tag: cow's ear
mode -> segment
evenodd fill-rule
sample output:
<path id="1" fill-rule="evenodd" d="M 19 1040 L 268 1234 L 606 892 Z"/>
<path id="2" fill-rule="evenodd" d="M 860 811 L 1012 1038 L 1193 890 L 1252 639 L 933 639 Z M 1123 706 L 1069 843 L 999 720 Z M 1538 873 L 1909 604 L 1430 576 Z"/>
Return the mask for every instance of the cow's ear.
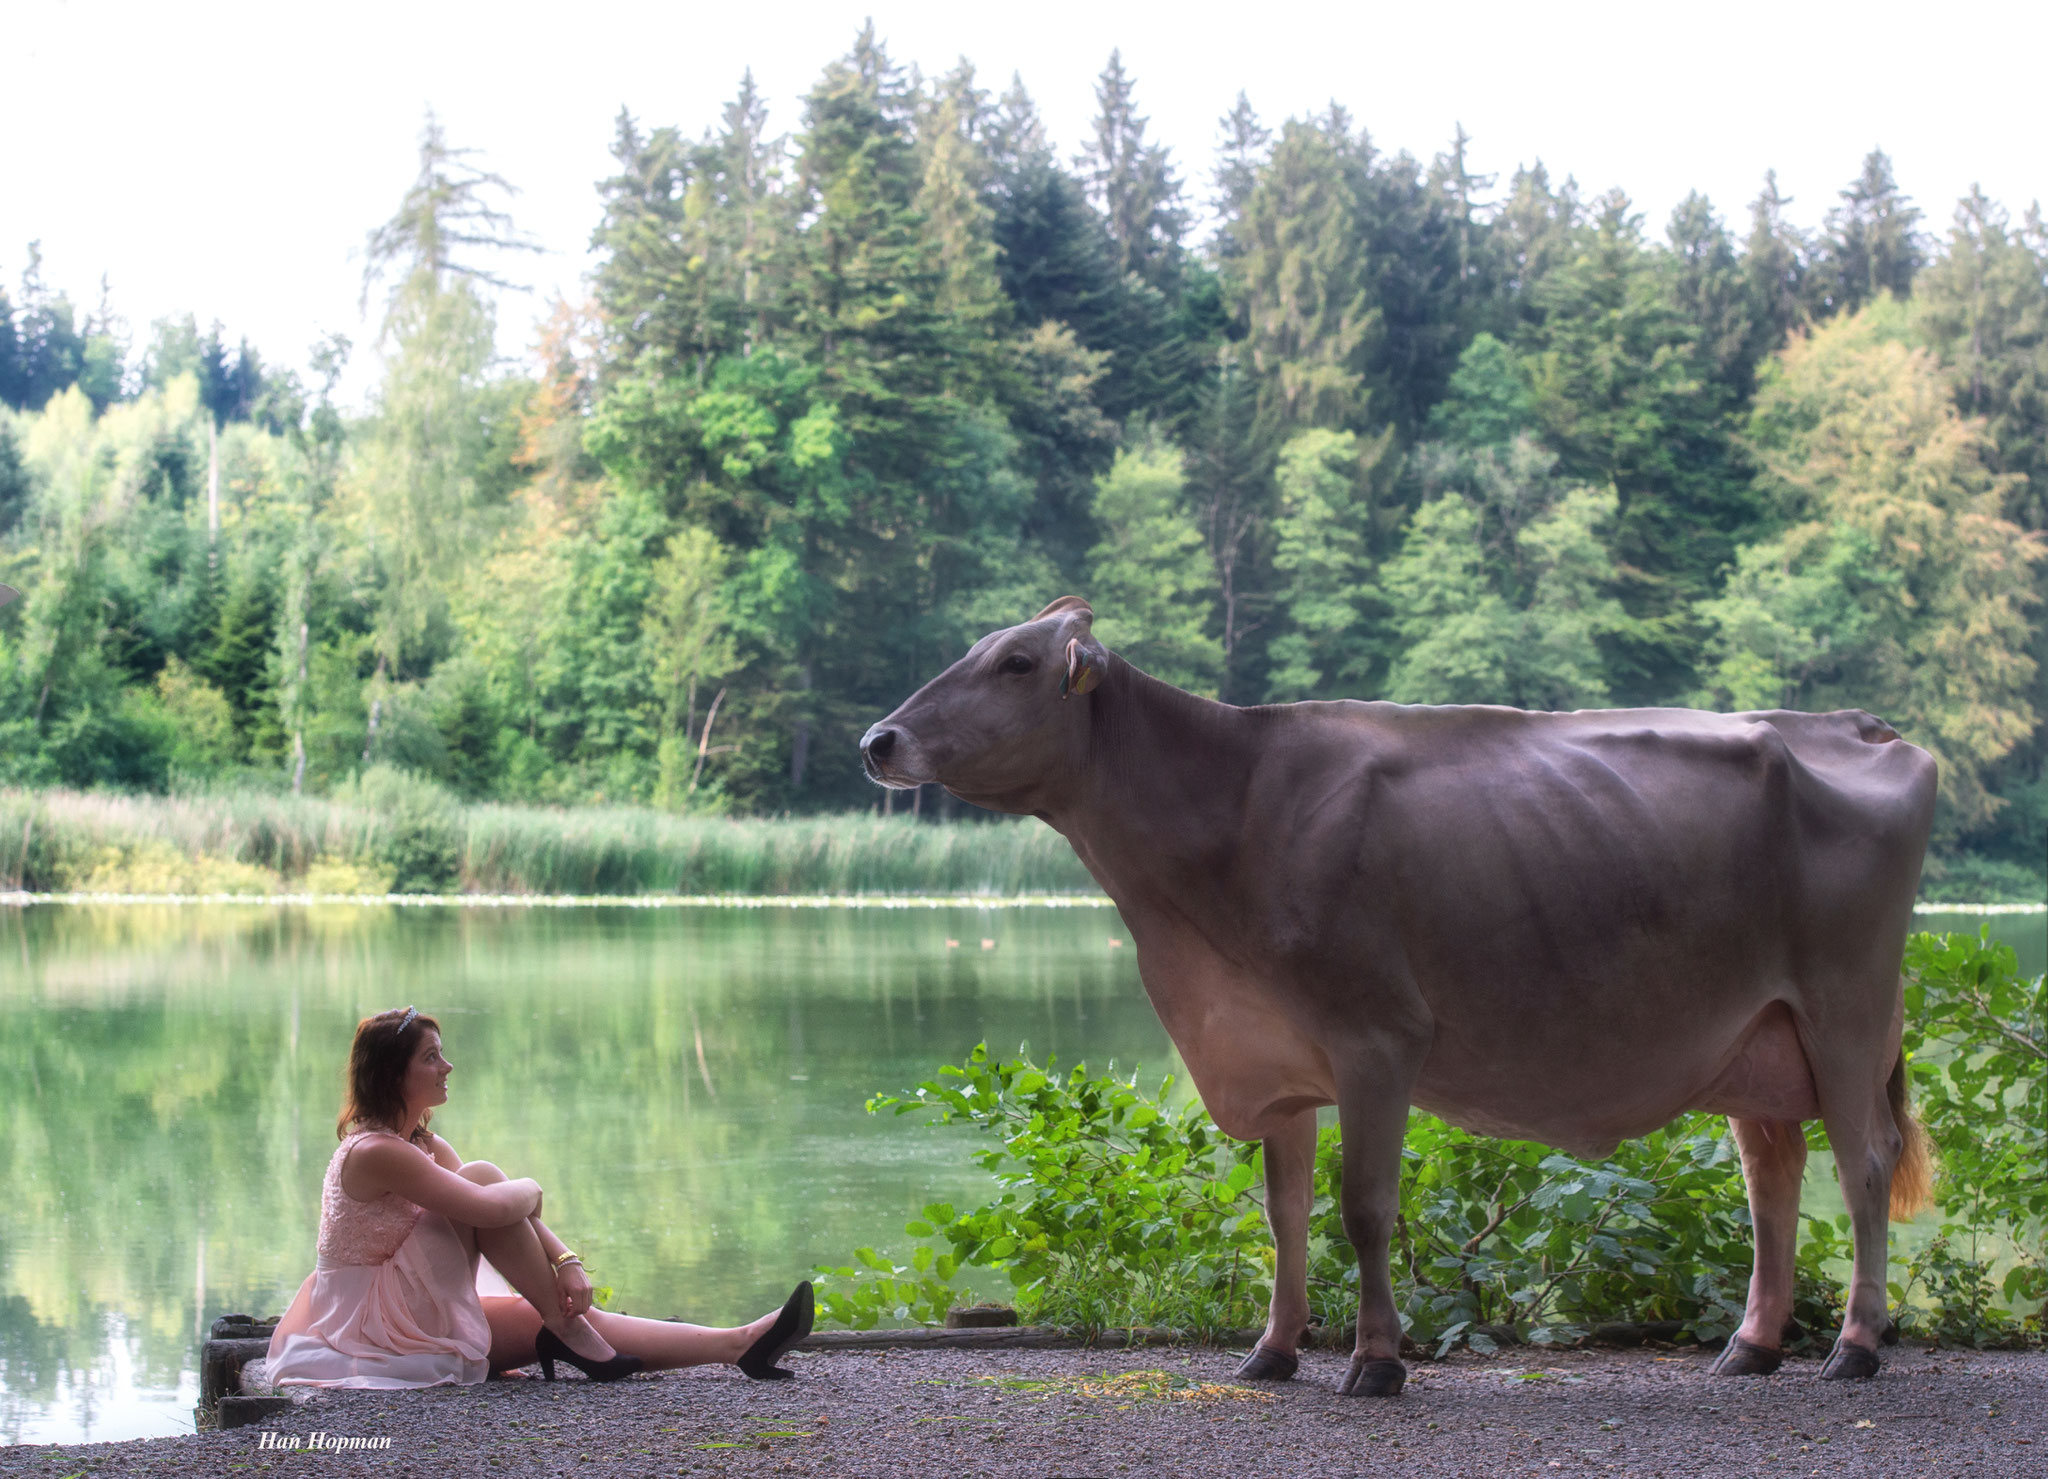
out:
<path id="1" fill-rule="evenodd" d="M 1070 613 L 1081 622 L 1084 632 L 1093 618 L 1092 608 L 1084 598 L 1072 595 L 1057 598 L 1031 620 L 1040 621 L 1053 616 Z"/>
<path id="2" fill-rule="evenodd" d="M 1075 693 L 1086 694 L 1099 685 L 1106 672 L 1106 653 L 1091 640 L 1075 636 L 1066 643 L 1066 669 L 1062 684 L 1061 695 L 1063 699 Z"/>

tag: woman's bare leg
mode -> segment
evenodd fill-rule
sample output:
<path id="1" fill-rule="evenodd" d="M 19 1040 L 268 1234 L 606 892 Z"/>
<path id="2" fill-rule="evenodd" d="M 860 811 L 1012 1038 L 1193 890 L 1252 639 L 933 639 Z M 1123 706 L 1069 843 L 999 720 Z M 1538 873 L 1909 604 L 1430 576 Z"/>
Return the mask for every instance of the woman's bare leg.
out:
<path id="1" fill-rule="evenodd" d="M 778 1312 L 772 1312 L 746 1326 L 725 1328 L 707 1327 L 592 1310 L 587 1317 L 595 1330 L 619 1352 L 639 1356 L 649 1371 L 736 1361 L 773 1323 Z M 523 1298 L 500 1296 L 481 1300 L 492 1332 L 489 1363 L 494 1371 L 513 1370 L 533 1363 L 537 1357 L 534 1341 L 543 1324 L 536 1310 Z"/>
<path id="2" fill-rule="evenodd" d="M 609 1359 L 615 1352 L 585 1316 L 564 1319 L 558 1286 L 538 1234 L 529 1218 L 504 1227 L 473 1229 L 476 1247 L 520 1294 L 541 1322 L 578 1354 L 592 1360 Z M 491 1162 L 465 1162 L 458 1174 L 483 1186 L 506 1180 L 504 1173 Z M 494 1324 L 492 1360 L 495 1366 L 499 1355 Z M 532 1360 L 531 1332 L 526 1340 L 527 1360 Z"/>
<path id="3" fill-rule="evenodd" d="M 532 1363 L 537 1357 L 535 1341 L 540 1328 L 550 1328 L 581 1355 L 593 1356 L 592 1345 L 607 1344 L 602 1360 L 615 1352 L 639 1356 L 648 1370 L 734 1362 L 775 1323 L 779 1309 L 740 1327 L 709 1327 L 594 1310 L 567 1323 L 560 1318 L 558 1289 L 537 1234 L 529 1220 L 496 1229 L 471 1228 L 476 1247 L 523 1297 L 490 1297 L 481 1301 L 492 1333 L 489 1361 L 493 1370 L 512 1370 Z M 482 1185 L 507 1179 L 492 1162 L 467 1162 L 458 1173 Z"/>

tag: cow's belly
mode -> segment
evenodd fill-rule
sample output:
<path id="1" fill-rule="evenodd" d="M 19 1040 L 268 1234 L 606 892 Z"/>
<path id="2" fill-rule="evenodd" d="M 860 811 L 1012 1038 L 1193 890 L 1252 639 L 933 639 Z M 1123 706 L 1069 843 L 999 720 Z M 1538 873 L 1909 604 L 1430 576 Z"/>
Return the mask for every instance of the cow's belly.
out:
<path id="1" fill-rule="evenodd" d="M 1511 1057 L 1488 1051 L 1477 1060 L 1437 1052 L 1425 1066 L 1415 1094 L 1418 1105 L 1460 1127 L 1498 1137 L 1539 1140 L 1587 1157 L 1604 1157 L 1621 1142 L 1657 1130 L 1690 1109 L 1744 1118 L 1795 1121 L 1817 1118 L 1819 1111 L 1813 1076 L 1786 1005 L 1775 999 L 1730 1020 L 1677 1023 L 1659 1041 L 1582 1038 L 1570 1045 L 1546 1040 L 1548 1024 L 1526 1023 L 1523 1052 Z"/>

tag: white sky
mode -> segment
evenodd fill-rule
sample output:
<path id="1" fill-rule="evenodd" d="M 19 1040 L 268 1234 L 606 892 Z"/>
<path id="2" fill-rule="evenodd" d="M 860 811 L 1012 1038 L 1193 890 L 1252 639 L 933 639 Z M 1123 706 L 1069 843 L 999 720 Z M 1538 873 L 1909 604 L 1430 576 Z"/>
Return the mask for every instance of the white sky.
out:
<path id="1" fill-rule="evenodd" d="M 1796 220 L 1814 225 L 1876 145 L 1937 228 L 1974 180 L 2017 214 L 2048 190 L 2039 66 L 2048 49 L 2048 7 L 1733 0 L 1717 6 L 1628 3 L 1333 5 L 1022 3 L 727 4 L 459 4 L 441 0 L 182 5 L 7 0 L 0 12 L 0 279 L 13 288 L 30 239 L 43 241 L 45 279 L 89 307 L 104 271 L 139 349 L 152 318 L 188 311 L 253 340 L 269 362 L 301 366 L 315 337 L 338 329 L 359 343 L 347 390 L 358 396 L 376 368 L 357 309 L 364 234 L 391 212 L 413 173 L 423 109 L 436 108 L 451 138 L 521 188 L 514 217 L 552 250 L 513 267 L 539 291 L 503 305 L 500 348 L 519 353 L 552 291 L 577 291 L 615 117 L 622 102 L 646 125 L 710 126 L 750 65 L 783 131 L 798 127 L 801 97 L 870 12 L 894 59 L 937 74 L 964 54 L 997 92 L 1019 71 L 1064 154 L 1077 148 L 1093 113 L 1092 85 L 1112 46 L 1120 46 L 1154 137 L 1172 146 L 1183 175 L 1205 192 L 1218 119 L 1242 87 L 1268 125 L 1340 100 L 1384 147 L 1430 156 L 1464 123 L 1476 169 L 1501 175 L 1538 158 L 1588 191 L 1626 187 L 1657 231 L 1686 190 L 1699 187 L 1738 228 L 1766 168 L 1776 167 Z"/>

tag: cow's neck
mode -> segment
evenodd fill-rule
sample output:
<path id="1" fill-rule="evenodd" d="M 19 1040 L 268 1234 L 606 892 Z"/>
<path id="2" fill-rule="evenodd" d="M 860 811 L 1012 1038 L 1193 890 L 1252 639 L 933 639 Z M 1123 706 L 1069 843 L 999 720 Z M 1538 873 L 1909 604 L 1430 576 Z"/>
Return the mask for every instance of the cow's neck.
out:
<path id="1" fill-rule="evenodd" d="M 1245 796 L 1256 757 L 1245 711 L 1188 694 L 1112 658 L 1111 672 L 1092 698 L 1089 753 L 1077 786 L 1047 817 L 1068 839 L 1105 890 L 1127 911 L 1190 914 L 1228 904 L 1234 850 L 1242 827 Z"/>

